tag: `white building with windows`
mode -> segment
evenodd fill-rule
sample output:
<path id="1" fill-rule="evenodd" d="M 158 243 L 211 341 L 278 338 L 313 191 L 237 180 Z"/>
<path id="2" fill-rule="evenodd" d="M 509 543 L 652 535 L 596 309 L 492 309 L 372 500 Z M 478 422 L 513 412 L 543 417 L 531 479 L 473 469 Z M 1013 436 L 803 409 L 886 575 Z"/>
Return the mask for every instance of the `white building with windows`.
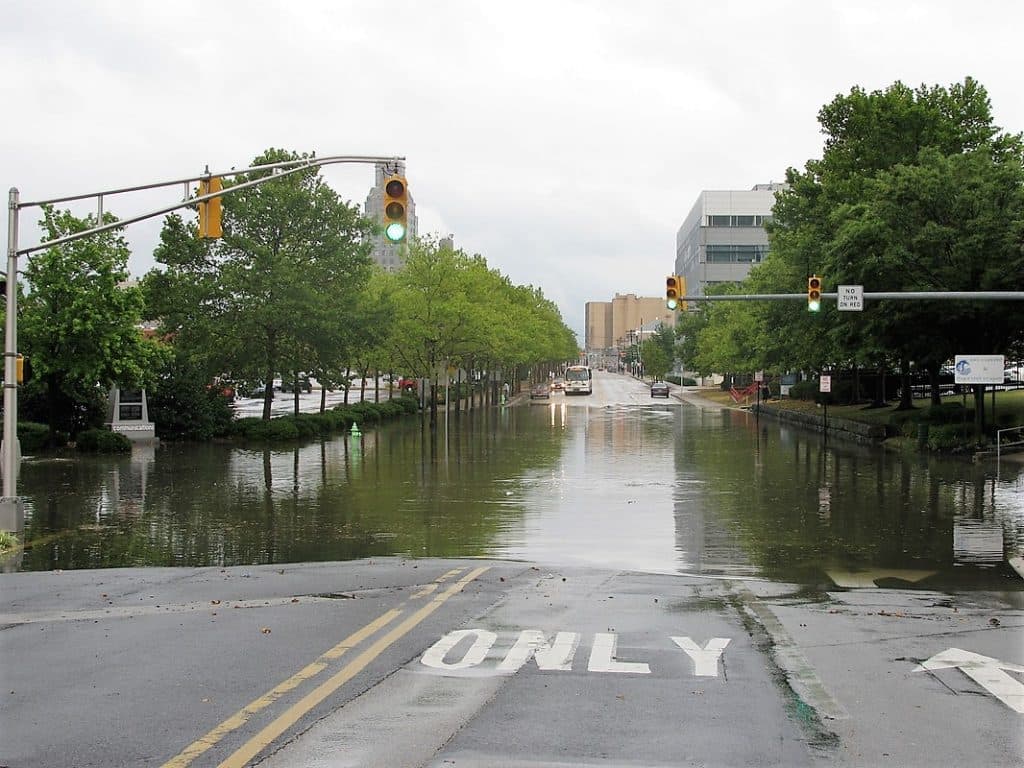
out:
<path id="1" fill-rule="evenodd" d="M 402 268 L 408 242 L 417 236 L 418 229 L 414 202 L 410 185 L 408 198 L 406 242 L 394 243 L 388 240 L 382 233 L 374 237 L 371 258 L 386 271 L 392 272 Z M 364 212 L 367 217 L 379 222 L 383 222 L 383 189 L 385 180 L 395 173 L 405 176 L 405 167 L 403 162 L 375 164 L 375 183 L 367 195 Z"/>
<path id="2" fill-rule="evenodd" d="M 704 295 L 708 285 L 743 281 L 753 265 L 763 260 L 768 250 L 768 239 L 764 224 L 770 220 L 776 194 L 787 186 L 781 183 L 757 184 L 750 190 L 707 190 L 702 192 L 677 233 L 675 268 L 674 273 L 685 277 L 687 295 Z"/>

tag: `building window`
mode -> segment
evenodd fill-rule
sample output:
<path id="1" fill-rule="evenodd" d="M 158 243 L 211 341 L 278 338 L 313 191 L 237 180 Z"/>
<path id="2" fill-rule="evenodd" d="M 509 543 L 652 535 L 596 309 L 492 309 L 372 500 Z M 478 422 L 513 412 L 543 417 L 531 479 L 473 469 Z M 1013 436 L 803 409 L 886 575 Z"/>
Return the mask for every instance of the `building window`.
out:
<path id="1" fill-rule="evenodd" d="M 757 263 L 762 261 L 769 248 L 765 245 L 712 244 L 706 246 L 707 263 Z"/>
<path id="2" fill-rule="evenodd" d="M 763 215 L 709 215 L 707 218 L 707 227 L 759 227 L 771 220 L 771 216 Z"/>

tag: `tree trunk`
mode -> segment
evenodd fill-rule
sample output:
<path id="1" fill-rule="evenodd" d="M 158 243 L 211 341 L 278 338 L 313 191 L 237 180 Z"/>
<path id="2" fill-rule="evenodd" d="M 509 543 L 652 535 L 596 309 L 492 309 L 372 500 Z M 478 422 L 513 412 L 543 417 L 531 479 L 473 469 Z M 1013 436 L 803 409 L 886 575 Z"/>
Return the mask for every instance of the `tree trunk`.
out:
<path id="1" fill-rule="evenodd" d="M 941 405 L 941 388 L 939 378 L 940 365 L 937 363 L 929 363 L 927 368 L 931 393 L 930 403 L 934 406 Z"/>
<path id="2" fill-rule="evenodd" d="M 986 385 L 982 384 L 976 384 L 972 385 L 975 407 L 975 423 L 979 437 L 985 433 L 985 414 L 984 397 Z"/>
<path id="3" fill-rule="evenodd" d="M 910 359 L 903 355 L 900 360 L 900 369 L 901 383 L 900 402 L 896 410 L 908 410 L 913 409 L 910 368 Z"/>

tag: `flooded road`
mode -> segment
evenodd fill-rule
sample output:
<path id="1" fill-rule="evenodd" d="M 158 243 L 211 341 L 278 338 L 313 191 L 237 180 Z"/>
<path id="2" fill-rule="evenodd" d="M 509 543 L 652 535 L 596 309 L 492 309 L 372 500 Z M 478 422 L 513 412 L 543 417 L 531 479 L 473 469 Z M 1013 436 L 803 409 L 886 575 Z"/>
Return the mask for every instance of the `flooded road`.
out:
<path id="1" fill-rule="evenodd" d="M 1006 561 L 1024 550 L 1024 466 L 1004 463 L 998 478 L 995 466 L 897 453 L 832 439 L 746 413 L 650 399 L 646 386 L 625 377 L 598 373 L 593 397 L 564 397 L 454 417 L 434 436 L 416 418 L 285 450 L 214 444 L 137 447 L 130 457 L 37 457 L 24 461 L 20 484 L 27 508 L 23 570 L 156 566 L 242 565 L 348 560 L 382 556 L 511 558 L 556 565 L 585 565 L 637 571 L 757 577 L 809 585 L 1020 588 L 1024 583 Z"/>

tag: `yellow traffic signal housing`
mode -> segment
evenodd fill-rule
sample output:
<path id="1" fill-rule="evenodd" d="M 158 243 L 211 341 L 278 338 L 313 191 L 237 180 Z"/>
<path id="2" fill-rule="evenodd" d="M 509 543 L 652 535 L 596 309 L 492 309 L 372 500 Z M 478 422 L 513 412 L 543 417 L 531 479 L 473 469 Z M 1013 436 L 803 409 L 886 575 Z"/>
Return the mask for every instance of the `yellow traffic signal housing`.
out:
<path id="1" fill-rule="evenodd" d="M 665 294 L 666 302 L 666 307 L 671 310 L 675 310 L 679 308 L 679 300 L 681 295 L 680 290 L 680 277 L 677 275 L 669 275 L 666 279 L 666 290 Z"/>
<path id="2" fill-rule="evenodd" d="M 807 287 L 808 312 L 819 312 L 821 307 L 822 284 L 822 280 L 818 275 L 813 275 L 808 278 Z"/>
<path id="3" fill-rule="evenodd" d="M 222 208 L 221 198 L 220 196 L 198 203 L 199 215 L 199 238 L 222 238 L 222 228 L 221 224 Z M 222 191 L 222 181 L 220 177 L 212 177 L 200 181 L 199 188 L 199 196 Z"/>
<path id="4" fill-rule="evenodd" d="M 16 382 L 20 384 L 24 383 L 27 379 L 31 378 L 31 365 L 21 353 L 18 353 L 16 359 Z"/>
<path id="5" fill-rule="evenodd" d="M 408 192 L 407 181 L 405 177 L 397 174 L 393 174 L 384 180 L 383 203 L 384 234 L 389 241 L 397 243 L 405 240 L 407 232 L 408 200 Z"/>

